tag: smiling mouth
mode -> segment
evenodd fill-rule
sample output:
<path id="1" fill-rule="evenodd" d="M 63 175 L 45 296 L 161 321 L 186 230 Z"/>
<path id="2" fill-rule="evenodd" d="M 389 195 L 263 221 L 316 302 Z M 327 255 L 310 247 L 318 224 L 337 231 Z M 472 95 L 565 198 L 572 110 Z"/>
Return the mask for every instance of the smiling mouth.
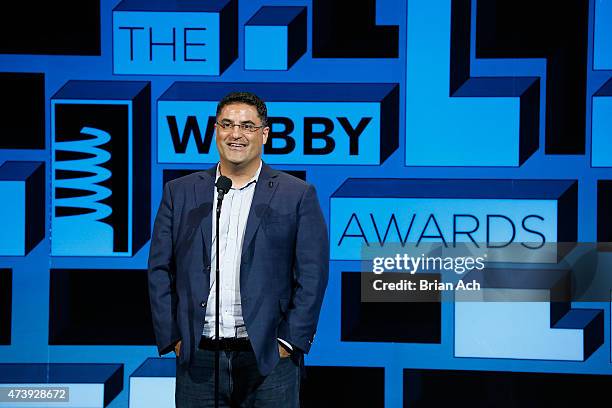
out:
<path id="1" fill-rule="evenodd" d="M 235 143 L 228 143 L 229 148 L 233 150 L 241 150 L 245 148 L 246 146 L 246 145 Z"/>

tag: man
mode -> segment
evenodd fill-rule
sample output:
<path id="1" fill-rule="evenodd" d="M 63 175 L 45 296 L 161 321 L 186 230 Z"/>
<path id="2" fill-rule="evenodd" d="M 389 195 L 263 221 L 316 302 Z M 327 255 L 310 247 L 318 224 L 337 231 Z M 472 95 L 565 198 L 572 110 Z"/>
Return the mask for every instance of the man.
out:
<path id="1" fill-rule="evenodd" d="M 228 94 L 218 104 L 215 130 L 220 162 L 212 168 L 168 182 L 164 187 L 162 199 L 155 221 L 149 257 L 148 279 L 154 329 L 160 355 L 174 350 L 177 356 L 176 407 L 214 406 L 215 268 L 216 264 L 214 232 L 217 200 L 216 180 L 221 174 L 232 179 L 232 187 L 223 200 L 219 225 L 220 269 L 220 406 L 299 407 L 299 382 L 304 353 L 308 352 L 312 343 L 328 278 L 329 250 L 326 226 L 315 190 L 312 186 L 288 174 L 274 170 L 261 161 L 262 148 L 269 135 L 266 106 L 256 95 L 242 92 Z"/>

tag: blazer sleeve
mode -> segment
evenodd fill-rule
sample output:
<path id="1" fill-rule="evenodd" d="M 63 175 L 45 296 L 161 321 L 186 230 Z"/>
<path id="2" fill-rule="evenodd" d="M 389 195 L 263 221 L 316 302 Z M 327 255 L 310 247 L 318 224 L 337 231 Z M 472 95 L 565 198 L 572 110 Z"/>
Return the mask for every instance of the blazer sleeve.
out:
<path id="1" fill-rule="evenodd" d="M 329 248 L 327 228 L 320 206 L 315 189 L 312 185 L 308 185 L 302 197 L 299 207 L 294 266 L 294 287 L 292 295 L 292 300 L 286 315 L 279 325 L 278 337 L 287 341 L 307 354 L 313 341 L 317 325 L 324 294 L 328 283 L 329 265 Z"/>
<path id="2" fill-rule="evenodd" d="M 148 286 L 153 326 L 157 345 L 160 356 L 173 350 L 176 343 L 181 339 L 176 320 L 176 314 L 178 299 L 175 284 L 176 269 L 173 254 L 173 242 L 172 238 L 173 220 L 173 203 L 169 182 L 164 187 L 161 202 L 155 219 L 148 261 Z"/>

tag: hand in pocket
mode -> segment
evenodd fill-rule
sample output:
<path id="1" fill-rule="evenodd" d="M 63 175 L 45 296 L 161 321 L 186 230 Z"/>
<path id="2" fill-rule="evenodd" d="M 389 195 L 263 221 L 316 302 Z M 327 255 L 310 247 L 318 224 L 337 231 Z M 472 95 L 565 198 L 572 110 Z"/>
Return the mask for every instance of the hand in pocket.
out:
<path id="1" fill-rule="evenodd" d="M 279 346 L 278 344 L 280 358 L 286 358 L 291 356 L 290 352 L 287 351 L 284 347 L 279 344 Z"/>

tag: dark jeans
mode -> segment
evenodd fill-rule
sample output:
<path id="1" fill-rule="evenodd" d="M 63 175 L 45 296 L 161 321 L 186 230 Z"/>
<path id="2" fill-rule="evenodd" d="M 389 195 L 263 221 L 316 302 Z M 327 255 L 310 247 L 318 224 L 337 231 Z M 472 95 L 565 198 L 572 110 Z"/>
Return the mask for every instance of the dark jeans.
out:
<path id="1" fill-rule="evenodd" d="M 254 352 L 250 351 L 220 351 L 220 364 L 219 407 L 280 407 L 295 408 L 299 407 L 300 368 L 291 358 L 281 358 L 278 364 L 268 376 L 261 376 L 257 368 Z M 214 351 L 197 349 L 194 358 L 193 365 L 189 367 L 177 364 L 175 402 L 177 408 L 214 407 Z"/>

